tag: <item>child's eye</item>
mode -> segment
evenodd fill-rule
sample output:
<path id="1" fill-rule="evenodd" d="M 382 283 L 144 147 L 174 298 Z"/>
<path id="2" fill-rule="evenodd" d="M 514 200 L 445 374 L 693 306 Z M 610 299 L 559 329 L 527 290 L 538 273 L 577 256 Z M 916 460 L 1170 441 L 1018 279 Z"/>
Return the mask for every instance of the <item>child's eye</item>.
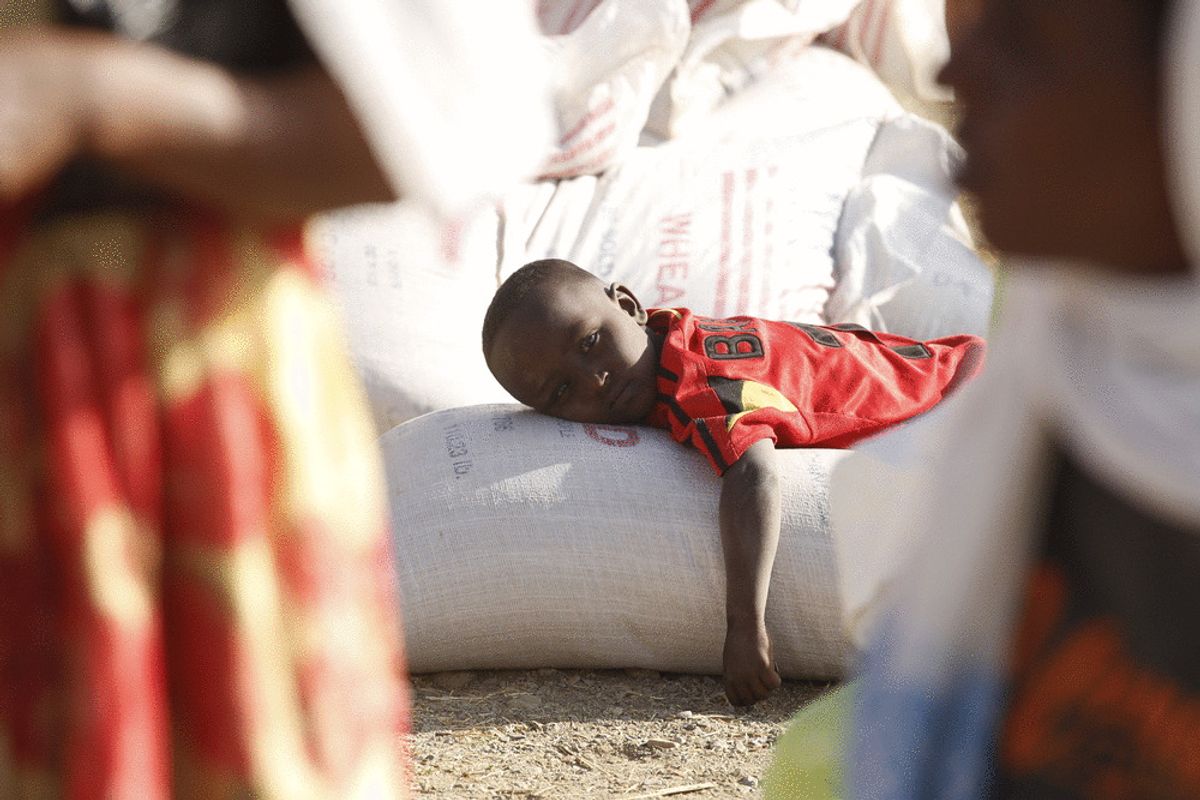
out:
<path id="1" fill-rule="evenodd" d="M 586 352 L 594 346 L 598 340 L 599 336 L 599 332 L 598 330 L 591 333 L 582 341 L 581 346 L 582 351 Z"/>

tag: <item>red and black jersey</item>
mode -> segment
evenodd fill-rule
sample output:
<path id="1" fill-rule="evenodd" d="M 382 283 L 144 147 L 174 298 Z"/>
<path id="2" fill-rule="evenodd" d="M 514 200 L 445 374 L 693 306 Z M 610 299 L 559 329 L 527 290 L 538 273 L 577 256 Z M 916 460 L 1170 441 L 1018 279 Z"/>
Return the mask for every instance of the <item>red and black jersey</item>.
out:
<path id="1" fill-rule="evenodd" d="M 844 448 L 887 427 L 928 410 L 981 367 L 985 345 L 977 336 L 961 335 L 923 342 L 885 333 L 874 333 L 856 325 L 820 326 L 743 317 L 714 319 L 698 316 L 686 309 L 650 309 L 648 329 L 662 337 L 657 380 L 659 397 L 647 423 L 669 429 L 676 440 L 693 445 L 707 456 L 720 475 L 756 441 L 769 438 L 779 447 Z"/>

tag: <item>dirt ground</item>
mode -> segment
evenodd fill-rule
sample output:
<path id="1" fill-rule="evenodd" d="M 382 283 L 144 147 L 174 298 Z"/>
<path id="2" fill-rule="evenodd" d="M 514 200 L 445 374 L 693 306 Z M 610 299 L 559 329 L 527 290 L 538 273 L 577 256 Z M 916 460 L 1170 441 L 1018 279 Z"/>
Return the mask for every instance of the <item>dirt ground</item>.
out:
<path id="1" fill-rule="evenodd" d="M 617 798 L 746 799 L 760 796 L 758 784 L 769 762 L 773 744 L 794 712 L 828 688 L 828 683 L 787 682 L 766 701 L 747 711 L 733 709 L 725 700 L 719 678 L 661 673 L 645 670 L 589 671 L 543 669 L 534 671 L 456 672 L 414 677 L 412 754 L 414 797 L 512 800 Z"/>

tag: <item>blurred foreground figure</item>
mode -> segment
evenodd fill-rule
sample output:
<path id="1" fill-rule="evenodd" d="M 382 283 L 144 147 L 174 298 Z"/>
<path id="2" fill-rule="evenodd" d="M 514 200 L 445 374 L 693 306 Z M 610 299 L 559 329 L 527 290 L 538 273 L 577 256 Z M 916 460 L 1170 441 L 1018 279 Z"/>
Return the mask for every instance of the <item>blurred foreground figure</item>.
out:
<path id="1" fill-rule="evenodd" d="M 1196 282 L 1198 209 L 1200 3 L 1191 0 L 984 0 L 978 24 L 958 43 L 943 76 L 965 108 L 961 136 L 969 157 L 960 182 L 977 196 L 983 228 L 994 245 L 1014 257 L 989 371 L 946 410 L 940 433 L 946 443 L 934 480 L 905 524 L 924 540 L 897 583 L 865 657 L 847 770 L 855 798 L 1192 798 L 1200 796 L 1200 454 L 1200 294 Z"/>
<path id="2" fill-rule="evenodd" d="M 0 797 L 138 798 L 193 797 L 377 798 L 406 796 L 407 690 L 380 465 L 363 399 L 343 351 L 340 329 L 303 245 L 301 223 L 314 210 L 392 197 L 403 167 L 381 168 L 341 91 L 319 66 L 284 0 L 117 2 L 60 2 L 62 26 L 6 32 L 0 42 Z M 419 137 L 408 137 L 409 157 L 420 160 Z"/>

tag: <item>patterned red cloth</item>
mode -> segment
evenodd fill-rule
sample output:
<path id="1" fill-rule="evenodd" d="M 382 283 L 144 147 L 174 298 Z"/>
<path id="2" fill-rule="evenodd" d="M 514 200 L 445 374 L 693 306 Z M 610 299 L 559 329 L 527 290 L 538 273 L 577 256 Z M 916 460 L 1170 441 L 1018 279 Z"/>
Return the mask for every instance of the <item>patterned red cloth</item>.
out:
<path id="1" fill-rule="evenodd" d="M 78 217 L 31 232 L 7 213 L 0 222 L 0 796 L 150 800 L 171 797 L 404 797 L 406 784 L 407 689 L 380 466 L 362 396 L 345 357 L 336 316 L 323 297 L 298 226 L 269 231 L 238 229 L 213 216 L 176 213 L 147 219 L 115 214 Z"/>
<path id="2" fill-rule="evenodd" d="M 871 332 L 857 325 L 823 326 L 740 317 L 717 319 L 699 316 L 686 309 L 650 309 L 649 329 L 662 337 L 657 380 L 659 396 L 648 423 L 670 430 L 674 440 L 692 444 L 706 456 L 718 474 L 722 474 L 755 442 L 769 438 L 779 447 L 843 448 L 929 409 L 982 367 L 985 343 L 976 336 L 962 335 L 921 342 L 892 334 Z"/>

